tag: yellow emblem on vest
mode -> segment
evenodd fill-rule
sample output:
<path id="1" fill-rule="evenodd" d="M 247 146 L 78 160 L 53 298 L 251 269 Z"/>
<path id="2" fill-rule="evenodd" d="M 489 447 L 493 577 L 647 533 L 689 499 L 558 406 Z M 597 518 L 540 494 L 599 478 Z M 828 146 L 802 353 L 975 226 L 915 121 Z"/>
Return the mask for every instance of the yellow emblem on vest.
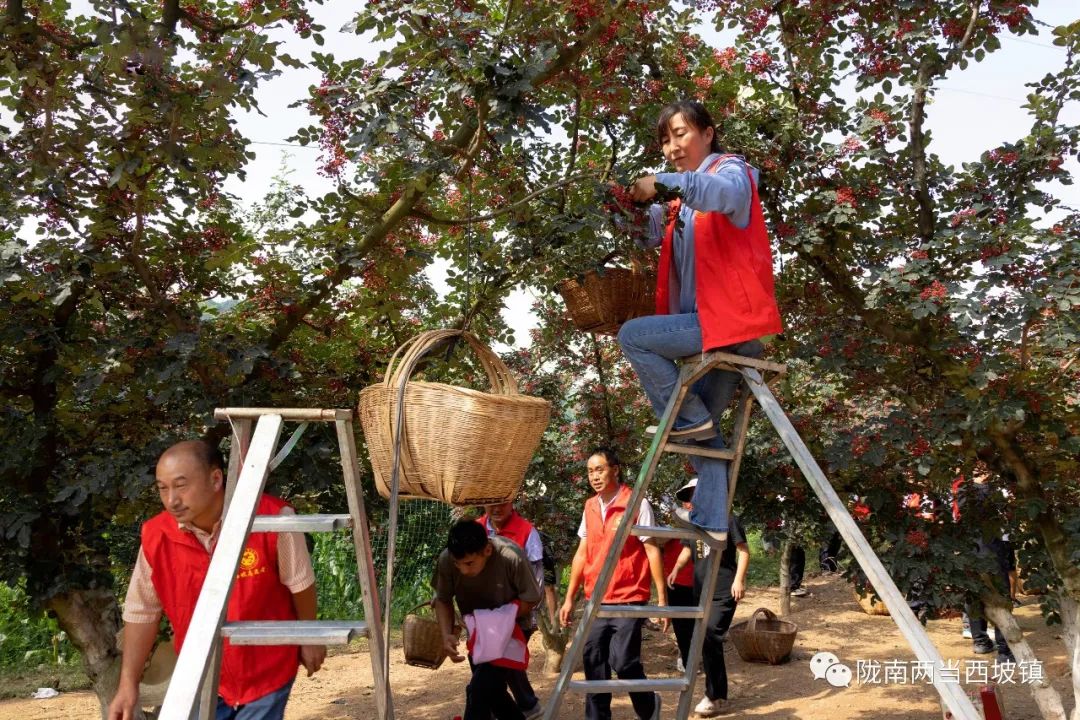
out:
<path id="1" fill-rule="evenodd" d="M 252 548 L 248 547 L 244 551 L 240 561 L 240 566 L 241 570 L 250 570 L 258 564 L 259 560 L 259 554 Z"/>

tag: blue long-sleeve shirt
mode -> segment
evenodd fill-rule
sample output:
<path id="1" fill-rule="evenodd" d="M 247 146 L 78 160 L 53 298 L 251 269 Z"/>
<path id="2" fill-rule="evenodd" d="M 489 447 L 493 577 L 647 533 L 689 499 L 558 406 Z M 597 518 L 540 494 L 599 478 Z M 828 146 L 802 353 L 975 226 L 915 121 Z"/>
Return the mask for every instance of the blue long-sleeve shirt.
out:
<path id="1" fill-rule="evenodd" d="M 656 174 L 656 181 L 670 188 L 678 188 L 681 192 L 682 204 L 680 209 L 681 229 L 676 231 L 673 240 L 673 265 L 678 283 L 678 306 L 671 308 L 671 312 L 688 313 L 697 312 L 694 242 L 694 212 L 724 212 L 736 227 L 744 228 L 749 224 L 752 198 L 752 190 L 745 161 L 741 156 L 731 156 L 721 164 L 715 173 L 704 172 L 720 156 L 714 153 L 707 156 L 696 171 Z M 646 248 L 656 247 L 662 242 L 666 227 L 666 204 L 653 204 L 650 208 L 650 231 L 643 244 Z M 751 168 L 756 184 L 757 171 Z M 672 298 L 677 297 L 673 287 Z"/>

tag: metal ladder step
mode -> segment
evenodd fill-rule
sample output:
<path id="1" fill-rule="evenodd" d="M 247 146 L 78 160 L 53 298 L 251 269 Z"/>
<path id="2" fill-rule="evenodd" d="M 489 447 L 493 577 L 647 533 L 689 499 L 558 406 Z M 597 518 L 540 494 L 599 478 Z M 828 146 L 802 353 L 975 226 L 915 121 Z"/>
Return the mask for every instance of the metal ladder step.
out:
<path id="1" fill-rule="evenodd" d="M 251 532 L 327 532 L 352 527 L 352 517 L 348 514 L 312 514 L 308 515 L 259 515 L 254 518 Z"/>
<path id="2" fill-rule="evenodd" d="M 695 540 L 708 540 L 708 536 L 702 531 L 692 529 L 683 527 L 634 525 L 631 530 L 631 535 L 644 537 Z"/>
<path id="3" fill-rule="evenodd" d="M 230 622 L 223 625 L 221 631 L 222 636 L 228 638 L 233 645 L 314 645 L 347 644 L 356 637 L 366 637 L 368 633 L 366 622 L 358 620 L 315 620 L 313 621 L 260 621 Z"/>
<path id="4" fill-rule="evenodd" d="M 667 606 L 645 605 L 607 605 L 601 604 L 598 610 L 597 616 L 609 618 L 662 618 L 685 619 L 695 619 L 703 617 L 703 610 L 697 606 Z"/>
<path id="5" fill-rule="evenodd" d="M 686 678 L 660 678 L 658 679 L 623 680 L 616 679 L 606 680 L 573 680 L 568 683 L 567 689 L 576 692 L 595 693 L 618 692 L 625 693 L 629 692 L 666 691 L 682 691 L 690 684 Z"/>
<path id="6" fill-rule="evenodd" d="M 733 450 L 723 449 L 723 450 L 704 447 L 691 444 L 674 443 L 668 442 L 663 447 L 663 452 L 670 452 L 681 454 L 714 458 L 726 460 L 733 460 L 737 454 Z"/>

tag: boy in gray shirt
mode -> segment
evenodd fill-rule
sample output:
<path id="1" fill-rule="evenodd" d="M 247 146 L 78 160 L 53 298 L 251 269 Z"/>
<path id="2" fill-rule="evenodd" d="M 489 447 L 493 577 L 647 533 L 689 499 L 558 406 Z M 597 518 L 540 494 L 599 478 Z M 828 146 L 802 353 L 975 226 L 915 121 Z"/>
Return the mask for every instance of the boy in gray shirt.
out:
<path id="1" fill-rule="evenodd" d="M 433 579 L 436 596 L 434 606 L 448 657 L 455 663 L 466 659 L 458 650 L 459 638 L 453 627 L 454 621 L 452 602 L 456 601 L 460 614 L 465 615 L 479 609 L 495 609 L 516 600 L 519 604 L 517 613 L 518 623 L 527 623 L 533 608 L 541 598 L 530 564 L 521 549 L 514 543 L 499 537 L 488 538 L 485 529 L 473 519 L 458 521 L 450 529 L 446 549 L 439 555 Z M 474 664 L 470 658 L 473 674 L 466 691 L 466 704 L 463 720 L 521 720 L 525 717 L 508 692 L 507 685 L 511 669 L 489 663 Z"/>

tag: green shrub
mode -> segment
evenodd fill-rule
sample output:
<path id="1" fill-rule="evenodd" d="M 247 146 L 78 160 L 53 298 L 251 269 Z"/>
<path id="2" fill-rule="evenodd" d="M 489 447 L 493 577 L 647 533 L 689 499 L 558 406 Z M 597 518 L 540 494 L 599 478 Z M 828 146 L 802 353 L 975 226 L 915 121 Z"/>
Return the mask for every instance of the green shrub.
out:
<path id="1" fill-rule="evenodd" d="M 53 618 L 48 617 L 44 611 L 32 609 L 21 582 L 15 586 L 0 583 L 0 667 L 20 669 L 40 665 L 70 665 L 79 663 L 80 655 Z"/>

